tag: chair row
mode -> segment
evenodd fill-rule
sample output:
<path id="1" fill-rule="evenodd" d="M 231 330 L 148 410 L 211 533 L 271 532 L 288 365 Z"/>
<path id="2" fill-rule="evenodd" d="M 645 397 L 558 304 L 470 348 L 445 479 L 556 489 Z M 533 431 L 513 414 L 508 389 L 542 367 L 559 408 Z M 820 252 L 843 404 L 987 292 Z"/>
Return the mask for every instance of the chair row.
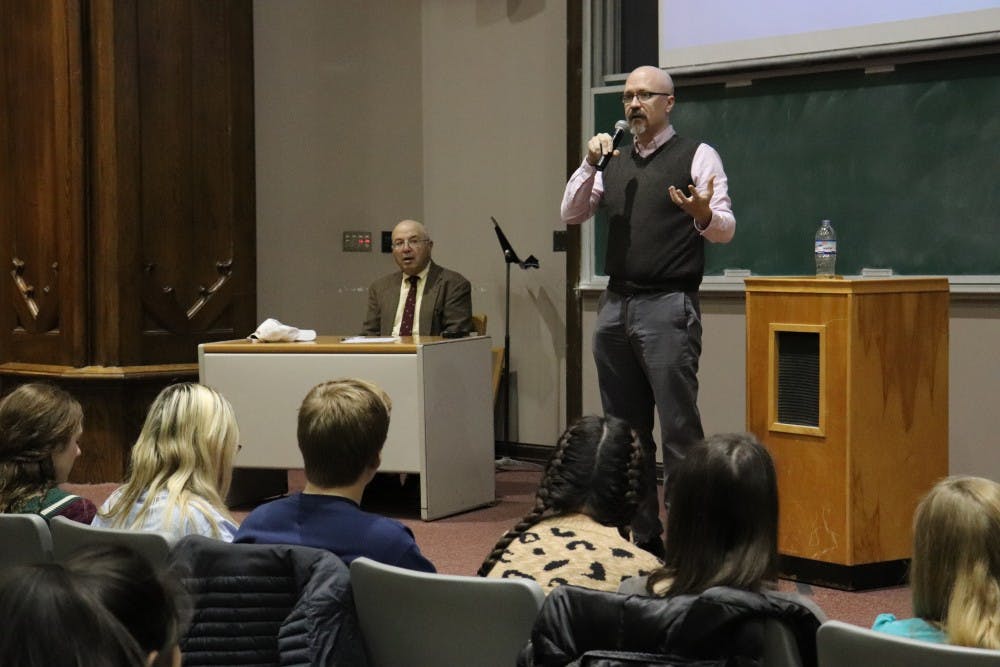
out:
<path id="1" fill-rule="evenodd" d="M 63 560 L 82 546 L 98 542 L 126 545 L 143 555 L 153 563 L 159 565 L 167 561 L 172 545 L 172 537 L 166 533 L 134 531 L 92 527 L 60 516 L 55 517 L 48 523 L 38 514 L 0 514 L 0 568 L 29 563 Z"/>
<path id="2" fill-rule="evenodd" d="M 193 613 L 189 630 L 182 643 L 186 666 L 221 664 L 289 664 L 297 653 L 310 656 L 304 664 L 357 664 L 356 655 L 367 655 L 368 665 L 514 665 L 545 597 L 536 582 L 421 573 L 359 558 L 348 568 L 334 555 L 318 549 L 277 545 L 231 544 L 199 536 L 188 537 L 174 545 L 166 534 L 97 528 L 55 516 L 48 525 L 38 514 L 0 514 L 0 569 L 22 564 L 64 559 L 79 548 L 99 542 L 128 545 L 158 565 L 173 564 L 192 598 Z M 334 632 L 318 632 L 310 625 L 318 619 L 338 626 Z"/>
<path id="3" fill-rule="evenodd" d="M 284 665 L 290 664 L 391 666 L 476 664 L 486 667 L 514 665 L 545 598 L 540 586 L 533 581 L 489 579 L 417 572 L 358 557 L 349 567 L 327 550 L 284 545 L 230 544 L 199 536 L 188 536 L 177 543 L 170 558 L 192 598 L 194 611 L 189 629 L 181 643 L 185 667 L 227 664 Z"/>
<path id="4" fill-rule="evenodd" d="M 820 667 L 857 667 L 867 665 L 878 665 L 882 667 L 938 667 L 944 665 L 951 667 L 1000 667 L 1000 651 L 973 648 L 933 643 L 890 635 L 838 621 L 830 620 L 821 625 L 817 634 L 817 647 Z"/>
<path id="5" fill-rule="evenodd" d="M 203 537 L 188 537 L 174 548 L 167 534 L 94 528 L 56 516 L 49 524 L 35 514 L 0 514 L 0 569 L 22 563 L 62 559 L 81 547 L 98 541 L 129 545 L 155 563 L 180 565 L 186 587 L 192 594 L 195 614 L 184 644 L 186 665 L 217 664 L 221 653 L 232 659 L 242 645 L 263 646 L 275 665 L 286 662 L 290 651 L 314 656 L 310 664 L 346 663 L 363 642 L 368 663 L 374 667 L 437 664 L 514 665 L 545 598 L 536 582 L 414 572 L 359 557 L 348 568 L 334 555 L 315 549 L 274 545 L 233 545 Z M 928 643 L 896 637 L 836 621 L 826 621 L 817 634 L 819 667 L 856 667 L 861 664 L 929 666 L 943 664 L 975 667 L 1000 666 L 1000 652 Z M 792 637 L 780 623 L 769 623 L 765 633 L 765 665 L 797 667 L 803 665 Z M 303 632 L 323 605 L 328 606 L 323 621 L 339 624 L 336 633 Z M 263 618 L 265 605 L 272 614 L 272 623 L 241 623 L 239 634 L 224 630 L 224 619 Z M 254 586 L 274 584 L 277 575 L 286 576 L 288 596 L 263 595 Z M 357 615 L 349 612 L 352 601 Z M 326 648 L 311 644 L 325 642 Z"/>

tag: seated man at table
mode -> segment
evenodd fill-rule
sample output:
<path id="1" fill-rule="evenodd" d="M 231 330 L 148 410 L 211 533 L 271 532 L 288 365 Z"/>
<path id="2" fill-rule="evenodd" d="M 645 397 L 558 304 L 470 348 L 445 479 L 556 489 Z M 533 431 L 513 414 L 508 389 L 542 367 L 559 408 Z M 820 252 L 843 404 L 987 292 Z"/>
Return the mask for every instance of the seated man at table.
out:
<path id="1" fill-rule="evenodd" d="M 398 336 L 423 335 L 436 336 L 446 332 L 469 333 L 473 328 L 471 318 L 471 289 L 469 281 L 458 273 L 444 268 L 431 261 L 433 243 L 422 223 L 412 220 L 404 220 L 396 225 L 392 233 L 392 255 L 400 270 L 375 281 L 369 288 L 368 304 L 363 333 L 368 336 Z"/>
<path id="2" fill-rule="evenodd" d="M 304 491 L 260 505 L 248 515 L 236 534 L 234 542 L 300 545 L 326 549 L 336 554 L 347 564 L 363 555 L 383 563 L 420 571 L 434 572 L 435 568 L 422 554 L 408 528 L 398 521 L 361 510 L 360 503 L 366 486 L 376 474 L 389 426 L 390 399 L 380 388 L 363 380 L 341 379 L 318 384 L 305 397 L 298 414 L 298 444 L 303 457 L 307 482 Z"/>

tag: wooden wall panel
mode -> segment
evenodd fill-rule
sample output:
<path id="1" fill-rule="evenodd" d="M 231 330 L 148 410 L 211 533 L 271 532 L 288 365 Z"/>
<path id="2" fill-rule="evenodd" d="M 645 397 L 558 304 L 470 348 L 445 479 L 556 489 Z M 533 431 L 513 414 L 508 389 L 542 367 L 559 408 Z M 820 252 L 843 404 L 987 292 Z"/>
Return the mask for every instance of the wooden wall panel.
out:
<path id="1" fill-rule="evenodd" d="M 195 343 L 243 336 L 253 330 L 255 315 L 245 302 L 255 281 L 253 176 L 252 19 L 248 2 L 144 2 L 136 4 L 141 156 L 140 174 L 141 210 L 139 235 L 143 266 L 142 321 L 142 359 L 162 363 L 195 360 Z"/>
<path id="2" fill-rule="evenodd" d="M 85 190 L 83 124 L 83 80 L 80 2 L 68 0 L 48 2 L 7 2 L 0 4 L 0 217 L 0 258 L 3 264 L 0 294 L 0 362 L 15 360 L 76 365 L 84 362 L 87 339 L 83 316 L 86 310 L 85 249 Z"/>
<path id="3" fill-rule="evenodd" d="M 138 166 L 140 162 L 138 95 L 138 69 L 135 57 L 136 29 L 133 4 L 111 0 L 91 0 L 90 5 L 90 85 L 91 122 L 88 129 L 90 168 L 94 185 L 90 202 L 91 261 L 90 280 L 92 293 L 90 321 L 97 334 L 93 338 L 92 363 L 99 366 L 143 363 L 140 346 L 142 277 L 137 228 L 141 216 Z"/>
<path id="4" fill-rule="evenodd" d="M 82 402 L 87 413 L 86 458 L 75 469 L 77 482 L 119 479 L 142 417 L 153 396 L 167 383 L 196 379 L 197 344 L 247 335 L 256 326 L 252 0 L 26 0 L 0 3 L 0 258 L 5 264 L 0 291 L 0 394 L 23 382 L 40 379 L 68 387 Z"/>
<path id="5" fill-rule="evenodd" d="M 164 386 L 183 381 L 197 381 L 197 367 L 193 365 L 174 365 L 167 367 L 100 368 L 66 369 L 61 367 L 33 364 L 15 364 L 0 373 L 0 394 L 5 395 L 20 385 L 31 382 L 46 382 L 59 385 L 80 401 L 84 415 L 84 429 L 80 442 L 82 454 L 74 465 L 69 482 L 104 482 L 122 480 L 128 464 L 131 448 L 140 431 L 149 405 Z"/>

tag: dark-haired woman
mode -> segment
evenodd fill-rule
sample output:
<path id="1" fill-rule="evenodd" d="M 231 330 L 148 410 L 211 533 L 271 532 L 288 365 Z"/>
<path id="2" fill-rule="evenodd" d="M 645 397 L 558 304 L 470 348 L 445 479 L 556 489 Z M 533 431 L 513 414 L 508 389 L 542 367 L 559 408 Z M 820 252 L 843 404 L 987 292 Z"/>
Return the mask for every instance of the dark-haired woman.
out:
<path id="1" fill-rule="evenodd" d="M 666 553 L 663 567 L 652 574 L 645 585 L 645 593 L 668 597 L 689 594 L 699 594 L 712 587 L 723 586 L 757 593 L 776 580 L 778 520 L 778 498 L 775 468 L 769 452 L 749 433 L 711 435 L 703 444 L 692 448 L 671 476 L 666 533 Z M 642 582 L 628 582 L 622 592 L 642 592 L 634 589 Z"/>
<path id="2" fill-rule="evenodd" d="M 179 644 L 187 619 L 186 594 L 174 577 L 157 569 L 143 556 L 130 548 L 120 545 L 95 544 L 80 549 L 62 564 L 73 580 L 77 589 L 93 597 L 116 618 L 135 641 L 145 659 L 146 667 L 181 667 L 182 659 Z"/>
<path id="3" fill-rule="evenodd" d="M 13 568 L 0 574 L 0 615 L 4 620 L 4 632 L 0 634 L 0 664 L 55 667 L 180 667 L 182 658 L 177 644 L 184 626 L 183 593 L 175 581 L 155 569 L 143 556 L 124 546 L 94 545 L 80 549 L 64 563 L 41 563 Z"/>
<path id="4" fill-rule="evenodd" d="M 562 435 L 544 472 L 532 511 L 500 540 L 478 571 L 481 576 L 504 578 L 523 578 L 535 580 L 548 592 L 558 585 L 571 584 L 594 589 L 613 591 L 627 578 L 647 574 L 661 565 L 659 559 L 629 542 L 627 530 L 636 510 L 640 492 L 641 448 L 628 424 L 619 418 L 588 416 L 579 420 Z"/>
<path id="5" fill-rule="evenodd" d="M 62 490 L 57 485 L 66 482 L 77 457 L 81 454 L 79 442 L 82 432 L 83 413 L 80 404 L 63 389 L 43 383 L 31 383 L 20 386 L 0 401 L 0 513 L 36 513 L 48 520 L 57 515 L 88 524 L 93 520 L 97 508 L 89 500 Z"/>

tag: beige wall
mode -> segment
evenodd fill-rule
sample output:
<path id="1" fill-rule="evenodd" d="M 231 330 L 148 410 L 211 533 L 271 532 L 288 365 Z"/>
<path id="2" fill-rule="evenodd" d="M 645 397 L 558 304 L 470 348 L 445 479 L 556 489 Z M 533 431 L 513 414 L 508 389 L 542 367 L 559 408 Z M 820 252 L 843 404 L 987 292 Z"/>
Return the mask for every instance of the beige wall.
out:
<path id="1" fill-rule="evenodd" d="M 434 260 L 464 274 L 474 284 L 473 308 L 487 315 L 496 346 L 503 345 L 504 265 L 489 217 L 496 216 L 519 253 L 538 256 L 541 270 L 513 270 L 511 278 L 511 350 L 519 388 L 518 441 L 551 445 L 564 424 L 564 255 L 551 252 L 564 176 L 566 3 L 552 0 L 401 1 L 256 0 L 255 8 L 258 240 L 258 314 L 329 333 L 359 332 L 369 282 L 394 268 L 390 255 L 341 252 L 343 230 L 371 231 L 375 239 L 405 216 L 424 220 L 435 240 Z"/>
<path id="2" fill-rule="evenodd" d="M 254 5 L 257 211 L 258 227 L 258 314 L 327 333 L 358 333 L 362 325 L 367 284 L 393 267 L 389 255 L 341 252 L 343 230 L 370 230 L 374 237 L 403 217 L 421 217 L 423 203 L 422 170 L 421 37 L 419 4 L 384 0 L 257 0 Z"/>
<path id="3" fill-rule="evenodd" d="M 953 300 L 950 316 L 950 400 L 949 404 L 950 470 L 951 474 L 970 474 L 1000 480 L 1000 351 L 1000 301 L 994 300 L 975 302 Z"/>
<path id="4" fill-rule="evenodd" d="M 519 442 L 551 445 L 564 425 L 565 326 L 563 254 L 551 252 L 551 231 L 558 226 L 558 202 L 564 181 L 565 99 L 565 3 L 542 0 L 502 0 L 398 2 L 387 0 L 256 0 L 255 9 L 259 318 L 270 316 L 330 333 L 359 330 L 369 281 L 393 268 L 389 255 L 342 253 L 339 244 L 344 230 L 370 230 L 375 237 L 405 216 L 425 220 L 436 240 L 435 259 L 464 273 L 474 284 L 474 310 L 486 313 L 495 344 L 502 345 L 504 269 L 488 217 L 496 216 L 521 254 L 533 253 L 542 261 L 540 271 L 512 270 L 512 365 L 519 377 Z M 952 472 L 1000 477 L 1000 410 L 995 406 L 1000 392 L 1000 305 L 995 301 L 957 301 L 952 305 L 951 332 L 950 440 Z M 705 295 L 700 403 L 706 432 L 741 430 L 745 422 L 745 324 L 742 299 Z M 601 411 L 589 348 L 597 296 L 585 297 L 583 407 L 591 413 Z"/>
<path id="5" fill-rule="evenodd" d="M 558 208 L 565 177 L 565 3 L 557 0 L 455 2 L 451 0 L 426 0 L 423 4 L 424 180 L 425 216 L 441 239 L 441 259 L 473 280 L 475 309 L 489 315 L 489 329 L 498 347 L 503 343 L 505 266 L 489 217 L 496 217 L 520 257 L 535 254 L 541 269 L 525 271 L 513 266 L 511 274 L 511 367 L 518 375 L 518 442 L 553 444 L 564 423 L 563 366 L 565 343 L 565 254 L 552 252 L 552 231 L 560 226 Z"/>

